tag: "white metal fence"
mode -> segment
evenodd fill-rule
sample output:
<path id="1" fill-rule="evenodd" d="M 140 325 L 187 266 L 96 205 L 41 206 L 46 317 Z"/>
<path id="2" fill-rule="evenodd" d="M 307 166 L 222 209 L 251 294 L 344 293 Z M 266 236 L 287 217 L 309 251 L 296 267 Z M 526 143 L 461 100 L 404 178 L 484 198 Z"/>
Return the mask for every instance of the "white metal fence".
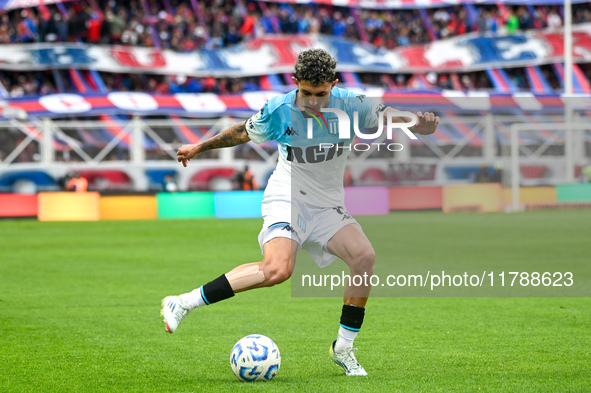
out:
<path id="1" fill-rule="evenodd" d="M 188 169 L 182 170 L 176 159 L 176 151 L 185 142 L 205 140 L 241 120 L 227 117 L 212 119 L 146 119 L 136 116 L 130 119 L 112 118 L 108 120 L 59 120 L 43 119 L 31 122 L 10 121 L 0 122 L 0 183 L 3 176 L 21 171 L 42 170 L 57 179 L 74 170 L 122 170 L 132 179 L 134 190 L 143 191 L 151 187 L 145 170 L 158 168 L 175 170 L 180 189 L 188 189 L 192 178 L 198 170 L 223 166 L 239 170 L 247 163 L 263 184 L 275 165 L 278 152 L 273 143 L 260 146 L 253 143 L 237 147 L 208 152 L 192 162 Z M 440 137 L 420 136 L 419 144 L 412 144 L 401 131 L 395 138 L 405 147 L 402 151 L 392 152 L 385 149 L 378 151 L 377 145 L 386 141 L 380 139 L 369 145 L 368 149 L 352 150 L 349 156 L 349 166 L 356 183 L 392 183 L 394 177 L 399 184 L 427 184 L 462 183 L 474 181 L 474 176 L 454 177 L 452 168 L 473 168 L 483 165 L 503 167 L 506 174 L 510 174 L 510 157 L 516 146 L 521 157 L 522 163 L 546 165 L 550 168 L 544 176 L 522 179 L 525 185 L 548 184 L 577 180 L 566 176 L 567 171 L 556 168 L 587 164 L 590 156 L 590 138 L 588 130 L 565 137 L 559 124 L 564 122 L 563 116 L 516 116 L 487 114 L 483 116 L 448 116 L 441 118 Z M 585 124 L 591 124 L 588 118 L 576 117 L 577 129 L 586 130 Z M 363 178 L 369 168 L 374 168 L 384 175 Z M 515 133 L 511 130 L 528 130 L 515 141 Z M 565 148 L 565 139 L 570 139 L 569 147 Z M 424 174 L 434 168 L 432 176 Z"/>

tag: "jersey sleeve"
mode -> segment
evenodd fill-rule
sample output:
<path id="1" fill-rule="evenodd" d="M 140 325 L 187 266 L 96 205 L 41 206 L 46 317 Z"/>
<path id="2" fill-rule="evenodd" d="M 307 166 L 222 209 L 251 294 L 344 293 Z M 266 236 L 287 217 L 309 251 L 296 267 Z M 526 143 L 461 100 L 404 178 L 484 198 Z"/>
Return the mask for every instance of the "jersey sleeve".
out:
<path id="1" fill-rule="evenodd" d="M 368 128 L 375 128 L 379 126 L 379 121 L 382 119 L 378 117 L 379 112 L 383 111 L 387 107 L 377 98 L 366 97 L 365 95 L 354 94 L 350 99 L 356 98 L 353 101 L 353 110 L 358 112 L 358 116 L 359 128 L 365 129 Z"/>
<path id="2" fill-rule="evenodd" d="M 251 140 L 257 144 L 261 144 L 267 141 L 274 139 L 274 129 L 271 115 L 268 106 L 266 102 L 262 109 L 246 121 L 246 130 Z"/>

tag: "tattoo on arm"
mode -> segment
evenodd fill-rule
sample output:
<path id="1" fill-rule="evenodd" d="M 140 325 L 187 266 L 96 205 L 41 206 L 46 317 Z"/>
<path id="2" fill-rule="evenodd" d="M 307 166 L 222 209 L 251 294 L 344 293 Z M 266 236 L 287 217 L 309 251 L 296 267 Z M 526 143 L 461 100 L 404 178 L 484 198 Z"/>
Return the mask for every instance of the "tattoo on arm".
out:
<path id="1" fill-rule="evenodd" d="M 238 123 L 223 131 L 217 135 L 202 143 L 201 148 L 202 151 L 235 146 L 241 144 L 248 142 L 250 139 L 246 131 L 245 125 L 247 121 L 242 121 L 244 122 Z"/>

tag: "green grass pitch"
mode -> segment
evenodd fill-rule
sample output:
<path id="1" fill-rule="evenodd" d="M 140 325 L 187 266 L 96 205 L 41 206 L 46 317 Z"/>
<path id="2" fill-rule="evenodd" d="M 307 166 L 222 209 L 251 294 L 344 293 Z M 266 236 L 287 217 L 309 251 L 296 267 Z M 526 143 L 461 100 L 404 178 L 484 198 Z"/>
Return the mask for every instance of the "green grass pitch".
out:
<path id="1" fill-rule="evenodd" d="M 242 263 L 260 260 L 257 237 L 262 220 L 196 220 L 71 223 L 43 223 L 30 220 L 0 221 L 0 392 L 469 392 L 591 392 L 591 298 L 374 298 L 369 301 L 364 326 L 356 341 L 357 356 L 370 375 L 365 378 L 348 378 L 328 358 L 328 348 L 337 333 L 341 304 L 340 298 L 294 298 L 289 283 L 241 294 L 229 300 L 191 312 L 173 336 L 165 333 L 159 313 L 162 297 L 188 291 Z M 558 260 L 590 259 L 591 210 L 511 214 L 487 214 L 397 213 L 386 216 L 358 218 L 378 251 L 389 244 L 401 244 L 399 257 L 446 258 L 451 263 L 470 255 L 519 255 L 524 262 L 552 254 Z M 230 350 L 237 340 L 250 333 L 261 333 L 273 338 L 282 353 L 282 366 L 276 378 L 270 383 L 241 383 L 233 376 L 229 363 Z M 387 232 L 372 230 L 373 224 L 390 228 Z"/>

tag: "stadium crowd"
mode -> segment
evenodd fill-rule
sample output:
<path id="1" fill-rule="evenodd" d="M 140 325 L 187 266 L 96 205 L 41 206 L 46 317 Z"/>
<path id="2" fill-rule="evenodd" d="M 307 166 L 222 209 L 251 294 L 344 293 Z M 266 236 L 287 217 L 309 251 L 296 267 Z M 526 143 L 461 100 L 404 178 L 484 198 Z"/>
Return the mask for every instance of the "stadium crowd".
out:
<path id="1" fill-rule="evenodd" d="M 128 91 L 145 92 L 157 94 L 194 93 L 235 94 L 247 91 L 266 90 L 259 77 L 234 78 L 216 78 L 212 77 L 198 78 L 182 75 L 166 75 L 99 72 L 99 74 L 108 91 Z M 358 74 L 361 83 L 368 86 L 381 87 L 387 90 L 406 89 L 423 90 L 427 89 L 492 90 L 491 82 L 485 71 L 476 71 L 461 73 L 428 73 L 421 79 L 417 75 L 403 74 L 386 74 L 362 73 Z M 63 88 L 62 92 L 77 93 L 66 70 L 48 71 L 0 72 L 0 87 L 6 90 L 6 95 L 14 98 L 32 95 L 45 95 L 59 92 L 55 78 L 60 78 Z M 523 68 L 505 69 L 512 82 L 518 89 L 527 90 L 531 88 Z M 540 69 L 552 89 L 559 90 L 562 86 L 551 65 L 541 65 Z M 591 64 L 578 64 L 584 74 L 591 80 Z M 284 90 L 292 90 L 286 76 L 280 75 L 280 79 L 284 84 Z M 344 79 L 337 73 L 340 82 Z"/>
<path id="2" fill-rule="evenodd" d="M 543 28 L 557 29 L 562 25 L 561 8 L 556 6 L 531 6 L 473 5 L 471 9 L 479 16 L 468 18 L 468 7 L 460 6 L 422 10 L 378 10 L 320 5 L 289 5 L 263 1 L 209 0 L 194 2 L 187 0 L 160 0 L 117 2 L 113 0 L 96 0 L 87 2 L 76 1 L 41 7 L 9 11 L 0 16 L 0 44 L 43 42 L 79 42 L 156 47 L 181 51 L 227 47 L 248 39 L 270 34 L 324 34 L 358 40 L 391 49 L 401 46 L 422 44 L 474 31 L 490 33 Z M 164 76 L 160 75 L 100 73 L 107 90 L 144 91 L 152 93 L 203 92 L 226 94 L 265 89 L 258 78 L 194 78 L 183 75 Z M 414 75 L 383 75 L 369 74 L 359 75 L 362 83 L 388 89 L 405 88 L 488 89 L 492 87 L 484 71 L 456 75 L 428 73 L 420 82 Z M 48 94 L 60 91 L 75 92 L 66 71 L 55 70 L 42 72 L 0 72 L 0 87 L 6 95 L 13 97 Z M 588 3 L 573 5 L 573 23 L 591 22 L 591 8 Z M 506 70 L 514 84 L 523 89 L 529 88 L 523 69 Z M 561 88 L 560 84 L 549 67 L 541 68 L 553 88 Z M 591 67 L 583 65 L 582 70 L 591 78 Z M 286 86 L 290 85 L 290 80 L 284 80 Z"/>
<path id="3" fill-rule="evenodd" d="M 100 44 L 119 44 L 135 46 L 157 47 L 179 51 L 190 51 L 198 49 L 212 49 L 234 45 L 246 39 L 269 34 L 311 34 L 318 33 L 359 40 L 390 49 L 400 46 L 421 44 L 475 31 L 495 33 L 504 29 L 510 33 L 519 30 L 547 28 L 556 29 L 562 25 L 561 8 L 554 6 L 516 6 L 474 5 L 473 9 L 477 15 L 470 19 L 464 6 L 429 9 L 423 12 L 419 10 L 382 10 L 360 9 L 322 5 L 293 5 L 270 3 L 262 1 L 214 0 L 198 1 L 195 10 L 189 0 L 162 0 L 117 2 L 113 0 L 101 0 L 89 2 L 75 2 L 6 12 L 0 18 L 0 43 L 63 42 L 84 42 Z M 588 3 L 573 5 L 573 23 L 591 22 L 591 10 Z"/>

